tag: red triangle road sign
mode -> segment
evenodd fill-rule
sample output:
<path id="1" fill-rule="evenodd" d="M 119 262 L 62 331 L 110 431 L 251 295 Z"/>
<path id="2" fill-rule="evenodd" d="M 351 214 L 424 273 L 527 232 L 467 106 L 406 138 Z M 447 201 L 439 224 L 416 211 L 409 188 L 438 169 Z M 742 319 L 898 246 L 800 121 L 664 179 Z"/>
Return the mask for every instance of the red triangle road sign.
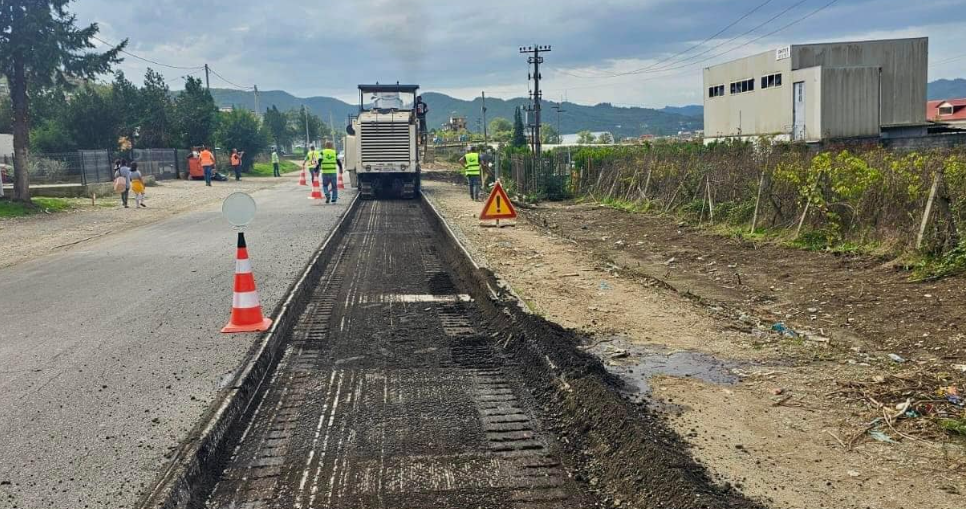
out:
<path id="1" fill-rule="evenodd" d="M 517 214 L 511 202 L 499 181 L 497 181 L 488 199 L 487 200 L 479 217 L 480 220 L 488 220 L 511 219 L 516 218 Z"/>

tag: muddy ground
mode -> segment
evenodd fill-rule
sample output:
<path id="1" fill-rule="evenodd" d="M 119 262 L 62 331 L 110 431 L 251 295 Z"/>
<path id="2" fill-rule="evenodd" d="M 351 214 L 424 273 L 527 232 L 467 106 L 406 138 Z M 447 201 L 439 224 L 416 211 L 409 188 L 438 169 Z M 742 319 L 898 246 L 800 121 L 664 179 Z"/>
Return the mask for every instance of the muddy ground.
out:
<path id="1" fill-rule="evenodd" d="M 595 338 L 585 348 L 601 357 L 612 371 L 626 379 L 629 397 L 645 397 L 665 412 L 671 424 L 718 479 L 776 507 L 895 508 L 908 507 L 953 509 L 966 505 L 964 442 L 938 429 L 937 420 L 963 411 L 938 392 L 941 387 L 964 386 L 963 320 L 966 286 L 962 277 L 924 284 L 909 283 L 907 275 L 878 260 L 799 251 L 771 245 L 755 245 L 709 234 L 666 219 L 625 213 L 591 204 L 545 204 L 523 211 L 515 228 L 481 228 L 475 217 L 481 205 L 470 202 L 463 188 L 449 180 L 424 186 L 481 260 L 507 280 L 536 312 L 564 326 L 579 329 Z M 770 331 L 779 321 L 795 332 L 795 336 Z"/>

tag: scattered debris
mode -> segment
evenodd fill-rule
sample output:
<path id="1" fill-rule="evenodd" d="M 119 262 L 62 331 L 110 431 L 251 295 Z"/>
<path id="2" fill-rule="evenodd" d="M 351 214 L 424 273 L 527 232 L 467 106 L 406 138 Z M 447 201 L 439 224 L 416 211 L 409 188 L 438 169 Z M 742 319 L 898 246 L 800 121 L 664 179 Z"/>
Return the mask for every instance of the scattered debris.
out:
<path id="1" fill-rule="evenodd" d="M 880 442 L 894 444 L 898 443 L 890 437 L 885 433 L 879 430 L 873 429 L 868 432 L 869 436 L 876 440 Z"/>
<path id="2" fill-rule="evenodd" d="M 905 363 L 906 359 L 896 354 L 892 353 L 888 354 L 889 359 L 897 363 Z"/>
<path id="3" fill-rule="evenodd" d="M 781 335 L 791 338 L 798 338 L 799 336 L 797 332 L 787 326 L 782 322 L 778 322 L 773 325 L 771 330 Z"/>

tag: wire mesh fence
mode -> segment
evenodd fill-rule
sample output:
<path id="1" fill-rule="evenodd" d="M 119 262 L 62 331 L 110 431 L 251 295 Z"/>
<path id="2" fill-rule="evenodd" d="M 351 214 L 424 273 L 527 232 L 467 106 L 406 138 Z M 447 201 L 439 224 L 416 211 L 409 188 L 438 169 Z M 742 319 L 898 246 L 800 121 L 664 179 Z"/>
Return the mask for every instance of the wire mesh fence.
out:
<path id="1" fill-rule="evenodd" d="M 104 149 L 98 150 L 84 150 L 60 153 L 29 153 L 28 166 L 29 181 L 32 186 L 53 185 L 84 185 L 112 181 L 114 172 L 114 161 L 123 158 L 137 163 L 142 175 L 152 176 L 159 180 L 183 177 L 187 170 L 187 161 L 190 151 L 183 149 L 159 149 L 145 148 L 122 152 L 117 152 Z M 5 154 L 0 157 L 0 171 L 4 184 L 10 185 L 14 178 L 14 154 Z"/>

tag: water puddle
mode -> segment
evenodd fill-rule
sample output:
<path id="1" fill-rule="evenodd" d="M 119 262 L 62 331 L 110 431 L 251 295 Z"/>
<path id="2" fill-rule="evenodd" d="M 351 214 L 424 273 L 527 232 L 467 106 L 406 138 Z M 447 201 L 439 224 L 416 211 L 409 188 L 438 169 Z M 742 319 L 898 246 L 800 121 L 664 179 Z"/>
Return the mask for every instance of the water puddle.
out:
<path id="1" fill-rule="evenodd" d="M 600 358 L 609 372 L 620 377 L 626 384 L 626 392 L 635 399 L 646 399 L 651 393 L 650 379 L 655 376 L 667 376 L 697 379 L 709 383 L 724 385 L 733 385 L 741 380 L 733 371 L 747 366 L 749 363 L 743 362 L 722 360 L 707 354 L 691 351 L 672 350 L 661 346 L 633 344 L 623 337 L 615 335 L 595 344 L 586 350 Z"/>

